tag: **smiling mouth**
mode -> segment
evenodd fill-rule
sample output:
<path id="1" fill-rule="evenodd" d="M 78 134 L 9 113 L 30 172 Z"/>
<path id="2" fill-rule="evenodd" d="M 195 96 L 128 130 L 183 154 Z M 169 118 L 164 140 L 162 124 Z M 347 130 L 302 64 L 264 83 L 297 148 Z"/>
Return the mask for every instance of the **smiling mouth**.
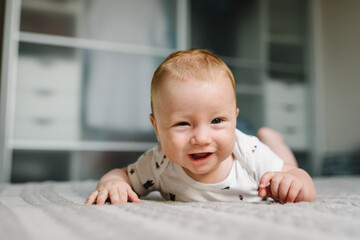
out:
<path id="1" fill-rule="evenodd" d="M 212 155 L 214 153 L 207 152 L 205 153 L 201 153 L 189 154 L 190 159 L 194 160 L 196 161 L 205 159 Z"/>

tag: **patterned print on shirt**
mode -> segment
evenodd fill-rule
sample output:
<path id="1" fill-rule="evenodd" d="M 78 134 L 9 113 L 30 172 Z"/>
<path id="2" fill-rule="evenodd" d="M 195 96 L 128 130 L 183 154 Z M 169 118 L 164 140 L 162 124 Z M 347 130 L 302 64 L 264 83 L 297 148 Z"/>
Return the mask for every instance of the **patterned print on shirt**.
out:
<path id="1" fill-rule="evenodd" d="M 171 201 L 175 201 L 176 197 L 174 194 L 170 193 L 169 192 L 169 196 Z"/>
<path id="2" fill-rule="evenodd" d="M 146 180 L 148 181 L 144 184 L 143 185 L 144 188 L 147 189 L 154 185 L 153 180 Z"/>
<path id="3" fill-rule="evenodd" d="M 255 145 L 252 150 L 253 154 L 257 148 L 257 145 Z"/>
<path id="4" fill-rule="evenodd" d="M 166 159 L 166 155 L 164 155 L 162 160 L 160 164 L 162 165 L 164 162 L 165 157 Z"/>

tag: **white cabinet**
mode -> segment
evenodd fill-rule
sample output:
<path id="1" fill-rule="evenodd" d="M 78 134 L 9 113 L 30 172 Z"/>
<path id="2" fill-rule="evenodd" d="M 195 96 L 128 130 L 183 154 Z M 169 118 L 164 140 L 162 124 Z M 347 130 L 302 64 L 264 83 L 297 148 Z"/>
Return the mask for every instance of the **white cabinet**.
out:
<path id="1" fill-rule="evenodd" d="M 3 65 L 4 72 L 1 81 L 1 120 L 0 125 L 2 133 L 0 137 L 0 181 L 37 181 L 51 179 L 59 180 L 97 178 L 112 167 L 121 167 L 134 160 L 144 151 L 156 144 L 156 138 L 148 117 L 150 110 L 150 93 L 149 88 L 152 74 L 163 59 L 174 50 L 187 47 L 186 36 L 181 35 L 187 27 L 188 12 L 187 1 L 181 0 L 60 0 L 6 0 L 6 31 L 5 35 Z M 54 178 L 44 173 L 60 172 Z"/>
<path id="2" fill-rule="evenodd" d="M 308 1 L 294 0 L 289 1 L 283 0 L 271 0 L 268 4 L 268 12 L 269 22 L 267 30 L 267 37 L 265 41 L 268 50 L 267 59 L 267 75 L 264 80 L 265 124 L 277 130 L 283 134 L 286 142 L 295 153 L 308 154 L 308 159 L 306 164 L 299 162 L 300 166 L 307 168 L 311 164 L 310 161 L 312 148 L 311 143 L 311 122 L 310 89 L 309 69 L 307 69 L 309 59 L 308 58 L 309 41 L 307 38 L 309 30 L 308 22 L 309 10 Z"/>
<path id="3" fill-rule="evenodd" d="M 143 151 L 156 144 L 156 138 L 148 117 L 150 110 L 150 83 L 153 72 L 169 53 L 177 49 L 200 48 L 210 49 L 218 55 L 229 65 L 235 77 L 237 98 L 240 111 L 237 128 L 254 135 L 257 128 L 267 125 L 280 131 L 294 151 L 307 156 L 307 160 L 301 161 L 300 166 L 305 166 L 311 151 L 308 139 L 312 137 L 309 131 L 308 81 L 306 69 L 307 29 L 306 17 L 307 1 L 297 0 L 212 1 L 196 0 L 59 0 L 7 0 L 3 71 L 1 102 L 1 129 L 3 133 L 0 140 L 0 181 L 46 180 L 48 176 L 21 178 L 25 170 L 20 168 L 31 165 L 42 170 L 32 172 L 44 172 L 44 166 L 58 168 L 59 164 L 41 164 L 45 161 L 56 162 L 64 160 L 62 180 L 73 179 L 97 178 L 110 168 L 123 166 L 136 159 Z"/>
<path id="4" fill-rule="evenodd" d="M 303 84 L 285 83 L 283 81 L 269 80 L 265 82 L 265 121 L 267 126 L 269 126 L 282 133 L 286 142 L 290 147 L 292 149 L 296 151 L 307 151 L 309 147 L 309 142 L 308 138 L 309 134 L 309 128 L 307 120 L 306 90 Z"/>
<path id="5" fill-rule="evenodd" d="M 19 69 L 15 107 L 14 140 L 72 140 L 74 141 L 79 140 L 80 122 L 80 93 L 81 67 L 80 62 L 70 59 L 52 58 L 38 58 L 34 56 L 26 56 L 19 55 L 18 64 Z"/>

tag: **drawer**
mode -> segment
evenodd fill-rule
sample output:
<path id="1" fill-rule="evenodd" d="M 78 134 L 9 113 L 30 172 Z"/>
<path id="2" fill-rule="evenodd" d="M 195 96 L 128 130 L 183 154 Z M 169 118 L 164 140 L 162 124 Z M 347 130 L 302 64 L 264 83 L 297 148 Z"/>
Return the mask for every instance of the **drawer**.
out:
<path id="1" fill-rule="evenodd" d="M 267 102 L 265 108 L 271 110 L 271 111 L 289 113 L 289 114 L 294 113 L 300 113 L 306 112 L 306 108 L 304 104 L 297 102 L 276 102 L 278 103 L 271 102 Z"/>
<path id="2" fill-rule="evenodd" d="M 46 62 L 34 57 L 19 56 L 18 87 L 42 87 L 54 89 L 78 89 L 81 78 L 81 70 L 79 62 L 72 60 L 51 60 Z"/>
<path id="3" fill-rule="evenodd" d="M 78 118 L 80 109 L 80 101 L 79 96 L 72 93 L 60 92 L 62 93 L 57 92 L 42 90 L 39 89 L 39 91 L 19 91 L 18 95 L 17 95 L 15 112 L 16 116 L 66 116 L 74 118 Z"/>
<path id="4" fill-rule="evenodd" d="M 306 121 L 306 116 L 307 116 L 306 112 L 302 110 L 298 111 L 284 111 L 283 109 L 279 108 L 267 108 L 266 111 L 265 118 L 266 124 L 272 125 L 273 124 L 286 124 L 290 122 L 296 125 L 305 125 Z"/>
<path id="5" fill-rule="evenodd" d="M 309 139 L 307 138 L 308 134 L 308 128 L 304 125 L 296 125 L 292 123 L 287 123 L 289 124 L 279 124 L 267 125 L 270 127 L 278 131 L 282 134 L 287 145 L 293 150 L 303 151 L 308 149 L 310 145 L 309 143 Z"/>
<path id="6" fill-rule="evenodd" d="M 288 84 L 282 81 L 268 80 L 265 85 L 265 121 L 266 125 L 280 132 L 283 136 L 287 144 L 294 150 L 308 150 L 309 145 L 307 137 L 309 136 L 307 124 L 307 117 L 308 115 L 306 107 L 306 103 L 307 99 L 305 86 L 302 84 Z"/>
<path id="7" fill-rule="evenodd" d="M 267 103 L 272 104 L 278 104 L 287 103 L 301 105 L 305 105 L 306 95 L 306 90 L 303 84 L 288 84 L 278 81 L 268 81 L 265 85 L 265 99 Z"/>
<path id="8" fill-rule="evenodd" d="M 71 118 L 39 117 L 23 117 L 15 119 L 14 134 L 14 139 L 17 140 L 79 140 L 79 124 L 76 120 Z"/>

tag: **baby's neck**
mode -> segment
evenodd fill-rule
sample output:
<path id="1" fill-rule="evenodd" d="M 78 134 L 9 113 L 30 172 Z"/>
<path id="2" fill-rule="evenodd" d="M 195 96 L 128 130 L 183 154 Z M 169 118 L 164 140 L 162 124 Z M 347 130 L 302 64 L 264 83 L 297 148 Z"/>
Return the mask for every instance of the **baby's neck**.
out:
<path id="1" fill-rule="evenodd" d="M 209 184 L 213 184 L 221 182 L 225 180 L 228 176 L 232 168 L 234 159 L 234 155 L 232 153 L 228 158 L 221 162 L 216 168 L 212 169 L 209 173 L 201 175 L 195 175 L 190 172 L 186 169 L 184 167 L 184 170 L 187 174 L 189 176 L 196 181 L 203 183 Z"/>

